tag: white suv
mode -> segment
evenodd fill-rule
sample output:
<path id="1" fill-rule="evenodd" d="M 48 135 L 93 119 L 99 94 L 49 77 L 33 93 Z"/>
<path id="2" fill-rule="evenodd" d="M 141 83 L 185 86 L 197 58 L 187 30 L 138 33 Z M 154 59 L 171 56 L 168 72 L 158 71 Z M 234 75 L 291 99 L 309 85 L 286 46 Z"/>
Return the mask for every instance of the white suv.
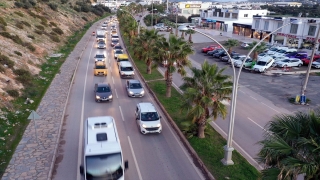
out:
<path id="1" fill-rule="evenodd" d="M 267 56 L 265 57 L 264 57 L 258 60 L 256 64 L 253 66 L 253 70 L 259 72 L 266 72 L 267 69 L 271 67 L 274 62 L 274 60 L 271 56 Z"/>
<path id="2" fill-rule="evenodd" d="M 146 102 L 142 102 L 144 103 L 138 103 L 136 107 L 135 114 L 136 121 L 140 131 L 142 134 L 153 133 L 161 133 L 162 129 L 161 120 L 160 122 L 161 117 L 158 113 L 156 109 L 152 103 Z"/>

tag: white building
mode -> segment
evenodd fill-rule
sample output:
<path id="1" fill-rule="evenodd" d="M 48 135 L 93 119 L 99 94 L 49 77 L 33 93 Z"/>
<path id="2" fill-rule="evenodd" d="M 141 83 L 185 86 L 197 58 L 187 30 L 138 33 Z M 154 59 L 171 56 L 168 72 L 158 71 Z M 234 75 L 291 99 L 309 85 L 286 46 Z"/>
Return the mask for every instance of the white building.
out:
<path id="1" fill-rule="evenodd" d="M 208 10 L 200 10 L 200 16 L 201 20 L 198 23 L 199 26 L 202 26 L 227 32 L 232 32 L 235 34 L 246 36 L 251 36 L 251 26 L 254 14 L 255 15 L 265 15 L 267 14 L 267 10 L 252 10 L 232 9 L 212 9 Z"/>
<path id="2" fill-rule="evenodd" d="M 176 11 L 178 11 L 180 16 L 185 16 L 187 18 L 193 14 L 199 14 L 201 9 L 207 9 L 212 7 L 212 3 L 211 2 L 193 1 L 187 1 L 185 2 L 179 2 L 174 5 L 174 9 L 175 7 Z"/>
<path id="3" fill-rule="evenodd" d="M 289 24 L 276 32 L 270 35 L 266 40 L 272 44 L 276 43 L 281 44 L 285 46 L 301 48 L 309 48 L 315 40 L 316 34 L 319 30 L 320 26 L 320 18 L 299 18 L 293 17 L 289 18 L 275 17 L 269 17 L 255 16 L 252 23 L 252 31 L 253 33 L 252 38 L 262 39 L 266 35 L 271 33 L 281 26 Z M 290 24 L 292 21 L 296 22 Z"/>

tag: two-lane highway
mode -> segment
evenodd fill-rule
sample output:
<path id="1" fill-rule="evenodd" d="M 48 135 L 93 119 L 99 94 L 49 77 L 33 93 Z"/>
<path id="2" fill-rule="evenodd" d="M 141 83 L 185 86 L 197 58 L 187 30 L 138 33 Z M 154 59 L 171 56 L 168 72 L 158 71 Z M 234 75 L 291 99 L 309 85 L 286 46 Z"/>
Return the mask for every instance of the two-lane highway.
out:
<path id="1" fill-rule="evenodd" d="M 167 122 L 166 119 L 162 118 L 163 130 L 161 134 L 151 134 L 143 135 L 139 132 L 134 115 L 136 104 L 140 102 L 152 102 L 157 108 L 160 114 L 164 117 L 162 113 L 153 100 L 147 91 L 144 98 L 131 98 L 127 96 L 125 89 L 125 79 L 121 79 L 119 75 L 117 64 L 113 57 L 113 50 L 110 46 L 110 34 L 107 32 L 107 49 L 97 49 L 94 35 L 90 39 L 88 47 L 84 52 L 75 75 L 75 79 L 70 95 L 62 132 L 59 150 L 59 155 L 56 162 L 55 172 L 53 178 L 57 180 L 65 180 L 82 179 L 79 173 L 79 167 L 83 162 L 83 149 L 84 145 L 83 134 L 84 123 L 87 117 L 109 115 L 115 118 L 122 149 L 124 156 L 124 160 L 129 160 L 129 168 L 125 173 L 125 179 L 138 180 L 149 180 L 178 179 L 187 180 L 204 179 L 199 169 L 196 168 L 188 154 Z M 100 82 L 109 82 L 113 91 L 113 102 L 95 103 L 93 90 L 94 84 Z M 107 77 L 97 77 L 93 75 L 94 57 L 96 53 L 103 53 L 107 55 L 107 59 L 108 73 Z M 91 32 L 101 27 L 101 21 L 92 27 L 87 36 L 91 36 Z M 135 79 L 140 79 L 136 74 Z"/>

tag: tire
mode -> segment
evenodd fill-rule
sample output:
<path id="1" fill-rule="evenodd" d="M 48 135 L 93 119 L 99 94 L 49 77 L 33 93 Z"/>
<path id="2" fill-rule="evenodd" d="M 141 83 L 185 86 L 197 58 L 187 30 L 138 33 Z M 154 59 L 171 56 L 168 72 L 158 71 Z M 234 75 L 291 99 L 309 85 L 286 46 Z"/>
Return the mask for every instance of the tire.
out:
<path id="1" fill-rule="evenodd" d="M 303 64 L 298 64 L 298 67 L 301 67 L 302 65 Z"/>
<path id="2" fill-rule="evenodd" d="M 264 68 L 263 73 L 266 73 L 267 70 L 265 69 Z"/>

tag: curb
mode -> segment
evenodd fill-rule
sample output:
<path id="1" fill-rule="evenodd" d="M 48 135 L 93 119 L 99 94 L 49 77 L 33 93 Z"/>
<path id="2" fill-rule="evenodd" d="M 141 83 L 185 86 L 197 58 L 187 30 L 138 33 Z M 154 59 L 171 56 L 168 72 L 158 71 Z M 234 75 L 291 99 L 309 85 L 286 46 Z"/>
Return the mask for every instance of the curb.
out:
<path id="1" fill-rule="evenodd" d="M 199 168 L 199 169 L 207 180 L 215 180 L 215 178 L 213 176 L 209 171 L 205 165 L 192 147 L 186 138 L 182 133 L 176 124 L 167 112 L 165 108 L 164 108 L 159 100 L 149 86 L 144 78 L 140 73 L 140 71 L 136 71 L 137 73 L 144 83 L 145 87 L 147 87 L 147 88 L 159 107 L 160 107 L 162 112 L 163 112 L 166 117 L 167 121 L 171 126 L 176 133 L 182 143 L 188 152 L 192 159 L 195 166 Z M 138 70 L 133 60 L 133 59 L 128 51 L 126 44 L 124 44 L 121 32 L 119 30 L 119 33 L 117 33 L 121 36 L 121 40 L 126 49 L 128 55 L 132 63 L 136 70 Z"/>

